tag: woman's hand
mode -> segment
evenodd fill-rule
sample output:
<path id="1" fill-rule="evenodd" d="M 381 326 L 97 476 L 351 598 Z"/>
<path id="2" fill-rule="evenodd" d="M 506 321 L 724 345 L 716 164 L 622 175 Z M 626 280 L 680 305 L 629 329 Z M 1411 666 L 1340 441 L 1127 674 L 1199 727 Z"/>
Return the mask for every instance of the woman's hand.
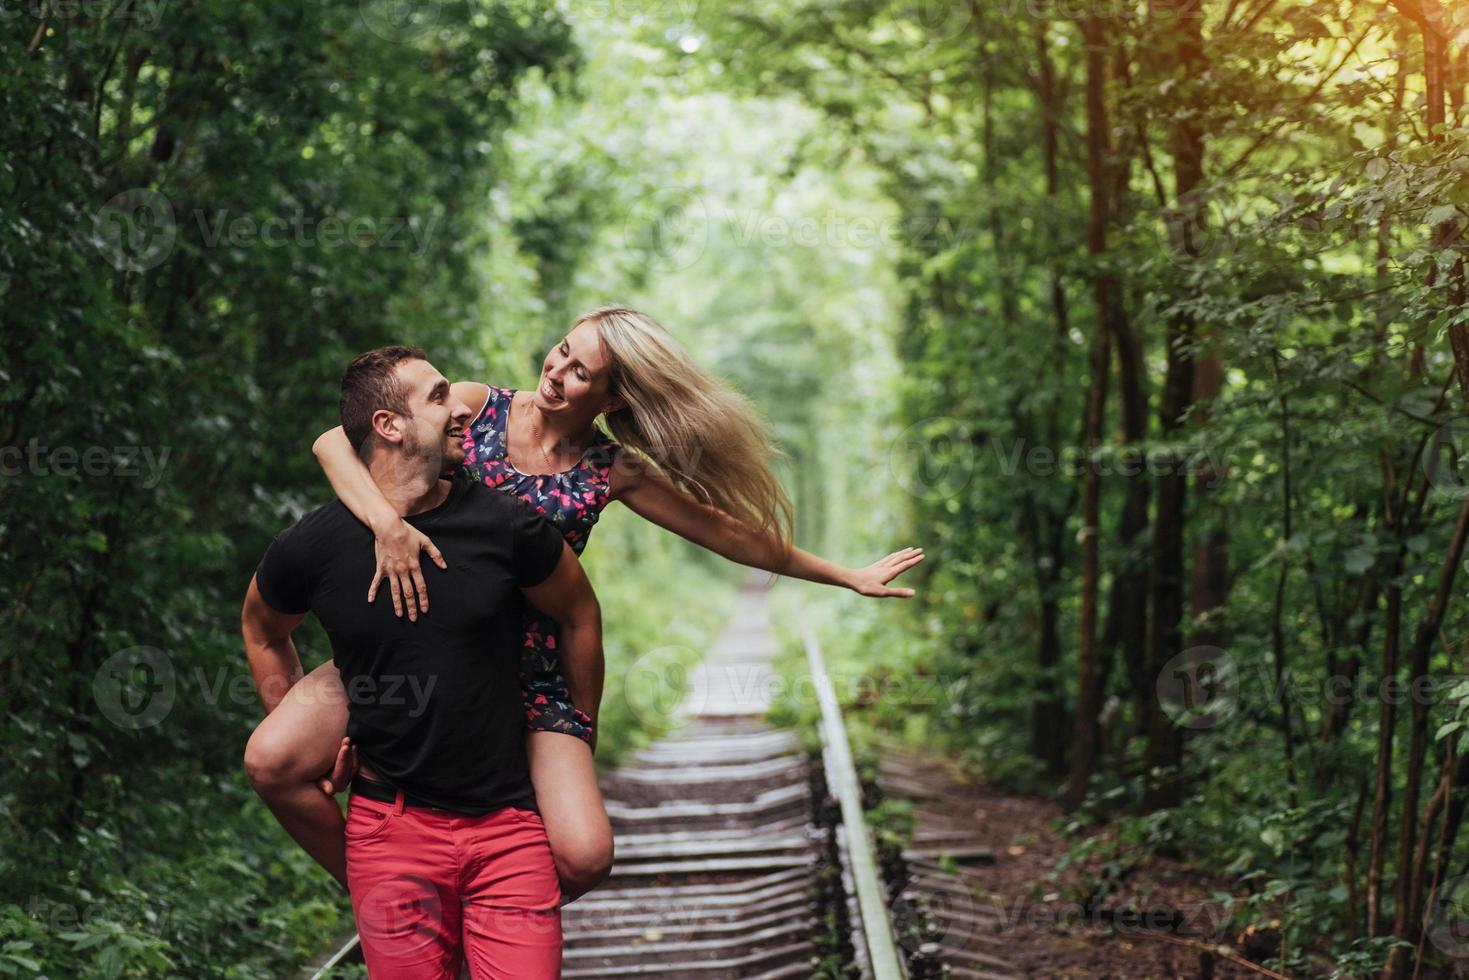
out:
<path id="1" fill-rule="evenodd" d="M 447 564 L 439 550 L 427 536 L 400 518 L 395 518 L 396 523 L 388 522 L 383 525 L 384 530 L 376 532 L 375 547 L 377 565 L 368 595 L 368 603 L 373 602 L 383 578 L 387 578 L 390 586 L 395 615 L 401 617 L 406 603 L 410 620 L 415 622 L 419 613 L 427 613 L 429 607 L 426 588 L 421 569 L 420 552 L 424 550 L 441 569 L 447 569 Z"/>
<path id="2" fill-rule="evenodd" d="M 873 597 L 911 597 L 916 593 L 912 588 L 890 588 L 887 583 L 900 574 L 923 560 L 925 556 L 922 549 L 909 547 L 893 553 L 864 568 L 851 570 L 849 587 L 860 594 Z"/>
<path id="3" fill-rule="evenodd" d="M 334 796 L 347 789 L 358 768 L 357 748 L 349 739 L 343 737 L 332 771 L 317 782 L 318 787 L 329 796 Z"/>

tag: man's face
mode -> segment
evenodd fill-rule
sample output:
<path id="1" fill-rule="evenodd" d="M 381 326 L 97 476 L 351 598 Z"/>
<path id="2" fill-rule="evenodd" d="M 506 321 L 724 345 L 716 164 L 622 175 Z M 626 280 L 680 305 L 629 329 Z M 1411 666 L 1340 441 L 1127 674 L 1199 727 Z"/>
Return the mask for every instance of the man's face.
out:
<path id="1" fill-rule="evenodd" d="M 471 408 L 453 396 L 448 382 L 428 361 L 417 359 L 401 361 L 396 367 L 397 377 L 406 395 L 412 417 L 402 418 L 403 434 L 402 449 L 406 457 L 423 459 L 430 466 L 436 462 L 438 475 L 448 475 L 463 462 L 465 455 L 463 440 L 465 428 L 473 413 Z"/>

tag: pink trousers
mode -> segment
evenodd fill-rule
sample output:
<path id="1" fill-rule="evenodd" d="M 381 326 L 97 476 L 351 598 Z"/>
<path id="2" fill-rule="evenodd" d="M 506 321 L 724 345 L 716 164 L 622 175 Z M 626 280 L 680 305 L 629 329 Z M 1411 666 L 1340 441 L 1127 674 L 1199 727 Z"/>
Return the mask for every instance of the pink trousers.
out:
<path id="1" fill-rule="evenodd" d="M 541 817 L 533 811 L 507 807 L 474 818 L 431 808 L 405 807 L 401 793 L 394 804 L 352 794 L 346 823 L 347 869 L 349 888 L 368 972 L 372 980 L 455 980 L 462 953 L 477 980 L 555 980 L 560 974 L 562 943 L 559 881 Z"/>

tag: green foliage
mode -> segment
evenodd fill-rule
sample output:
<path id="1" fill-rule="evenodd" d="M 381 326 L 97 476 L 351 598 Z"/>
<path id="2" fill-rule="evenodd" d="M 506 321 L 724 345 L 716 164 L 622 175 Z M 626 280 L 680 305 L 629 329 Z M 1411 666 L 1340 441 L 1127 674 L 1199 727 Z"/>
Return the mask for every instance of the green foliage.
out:
<path id="1" fill-rule="evenodd" d="M 54 883 L 46 894 L 34 894 L 6 907 L 0 925 L 7 954 L 22 950 L 50 976 L 143 977 L 179 974 L 242 977 L 277 974 L 302 961 L 351 924 L 351 911 L 339 889 L 282 833 L 241 777 L 191 778 L 181 765 L 163 783 L 172 787 L 177 799 L 128 801 L 126 809 L 87 815 L 88 823 L 68 845 L 86 853 L 94 870 L 84 885 L 76 875 Z"/>
<path id="2" fill-rule="evenodd" d="M 473 206 L 494 177 L 489 150 L 513 120 L 514 87 L 529 74 L 558 79 L 579 59 L 564 19 L 531 3 L 443 4 L 434 30 L 401 30 L 367 3 L 270 7 L 216 3 L 190 7 L 30 8 L 4 20 L 0 176 L 0 445 L 7 447 L 0 502 L 3 711 L 0 723 L 0 963 L 59 976 L 281 976 L 351 921 L 344 897 L 284 836 L 244 783 L 239 757 L 259 712 L 240 651 L 237 622 L 245 582 L 272 534 L 329 493 L 306 447 L 333 422 L 341 367 L 356 352 L 391 340 L 418 342 L 451 375 L 480 376 L 479 326 L 470 315 L 479 287 L 468 257 L 482 235 Z M 318 660 L 327 652 L 317 633 L 303 648 Z"/>
<path id="3" fill-rule="evenodd" d="M 803 99 L 872 167 L 905 226 L 942 231 L 903 239 L 894 256 L 902 298 L 897 458 L 923 478 L 902 485 L 910 525 L 928 552 L 919 597 L 901 620 L 849 604 L 815 613 L 859 743 L 894 734 L 1025 792 L 1055 792 L 1066 774 L 1041 766 L 1047 726 L 1070 731 L 1075 703 L 1081 473 L 1092 458 L 1102 473 L 1100 631 L 1105 668 L 1099 765 L 1074 825 L 1080 856 L 1096 823 L 1120 819 L 1119 835 L 1144 852 L 1199 856 L 1253 891 L 1239 916 L 1285 921 L 1291 970 L 1318 971 L 1324 958 L 1380 966 L 1385 945 L 1351 943 L 1347 849 L 1355 846 L 1360 890 L 1370 826 L 1353 820 L 1364 787 L 1370 807 L 1378 713 L 1389 682 L 1380 667 L 1386 593 L 1401 589 L 1400 650 L 1406 649 L 1436 586 L 1464 492 L 1464 416 L 1448 331 L 1469 319 L 1463 276 L 1469 165 L 1460 76 L 1449 81 L 1447 124 L 1427 130 L 1421 28 L 1392 7 L 1201 4 L 1199 62 L 1183 61 L 1189 28 L 1167 4 L 1094 5 L 1086 11 L 1034 5 L 742 2 L 700 8 L 701 70 L 734 91 Z M 1229 582 L 1221 622 L 1233 680 L 1220 722 L 1187 731 L 1182 806 L 1132 818 L 1147 771 L 1143 708 L 1158 705 L 1146 632 L 1130 643 L 1110 616 L 1163 575 L 1146 525 L 1133 540 L 1121 533 L 1131 492 L 1146 478 L 1145 522 L 1157 506 L 1154 474 L 1128 477 L 1125 464 L 1172 455 L 1217 480 L 1189 487 L 1181 545 L 1185 586 L 1192 553 L 1218 528 L 1227 535 Z M 1138 344 L 1144 431 L 1125 444 L 1116 339 L 1100 447 L 1081 445 L 1089 344 L 1098 329 L 1094 276 L 1115 276 L 1125 323 Z M 1095 12 L 1105 47 L 1108 179 L 1114 196 L 1104 252 L 1089 251 L 1083 17 Z M 1450 678 L 1467 621 L 1457 586 L 1429 661 L 1428 754 L 1422 799 L 1435 790 L 1441 753 L 1461 738 L 1465 695 Z M 1186 323 L 1180 350 L 1223 362 L 1223 390 L 1166 434 L 1160 418 L 1166 339 Z M 1204 148 L 1201 182 L 1180 201 L 1182 138 L 1192 130 Z M 1388 802 L 1401 797 L 1410 752 L 1404 728 L 1392 747 Z M 1433 3 L 1446 22 L 1452 58 L 1462 57 L 1463 11 Z M 1418 814 L 1390 818 L 1386 880 L 1397 876 L 1396 829 Z M 1284 762 L 1281 711 L 1290 712 L 1294 769 Z M 1182 645 L 1218 626 L 1184 617 Z M 810 708 L 788 697 L 781 718 L 811 718 Z"/>
<path id="4" fill-rule="evenodd" d="M 48 969 L 59 975 L 276 975 L 345 923 L 346 906 L 255 804 L 238 771 L 240 748 L 259 714 L 243 681 L 235 624 L 241 588 L 271 534 L 329 492 L 305 446 L 334 420 L 335 379 L 349 354 L 389 340 L 419 342 L 447 375 L 522 384 L 575 313 L 606 301 L 641 306 L 761 405 L 779 436 L 802 544 L 842 564 L 861 564 L 911 541 L 928 551 L 907 605 L 797 587 L 778 596 L 783 630 L 805 615 L 821 636 L 859 755 L 897 735 L 1024 792 L 1054 792 L 1064 777 L 1041 743 L 1073 720 L 1080 611 L 1081 473 L 1099 466 L 1103 679 L 1099 756 L 1068 868 L 1094 858 L 1120 877 L 1134 853 L 1206 857 L 1240 884 L 1235 923 L 1285 921 L 1286 970 L 1307 974 L 1334 957 L 1337 977 L 1372 974 L 1386 943 L 1352 941 L 1345 881 L 1359 794 L 1370 793 L 1384 685 L 1381 657 L 1387 595 L 1397 596 L 1405 650 L 1435 592 L 1465 490 L 1464 418 L 1450 341 L 1469 315 L 1462 287 L 1469 142 L 1461 114 L 1427 128 L 1420 28 L 1389 7 L 1203 4 L 1199 62 L 1179 57 L 1189 32 L 1167 4 L 1101 5 L 1112 207 L 1103 251 L 1089 249 L 1085 46 L 1073 11 L 1034 5 L 740 0 L 573 17 L 522 0 L 444 2 L 395 22 L 379 4 L 146 6 L 6 18 L 0 92 L 0 322 L 0 539 L 8 573 L 0 581 L 0 974 Z M 1187 493 L 1181 553 L 1226 533 L 1230 579 L 1222 629 L 1234 680 L 1219 723 L 1188 730 L 1181 805 L 1142 814 L 1154 656 L 1104 617 L 1164 575 L 1150 539 L 1158 481 L 1127 466 L 1176 458 L 1219 479 Z M 609 681 L 600 756 L 607 763 L 665 726 L 704 641 L 728 608 L 730 567 L 614 510 L 587 553 L 608 621 Z M 1082 445 L 1099 277 L 1106 274 L 1137 345 L 1142 429 L 1127 443 L 1115 360 L 1100 446 Z M 1159 418 L 1168 343 L 1224 366 L 1223 390 L 1168 432 Z M 1462 735 L 1468 689 L 1448 683 L 1426 711 L 1425 797 Z M 792 634 L 775 717 L 811 728 L 819 714 Z M 177 687 L 165 719 L 139 728 L 107 717 L 97 683 L 133 715 L 159 698 L 160 663 Z M 1445 678 L 1468 620 L 1453 588 L 1427 673 Z M 1392 745 L 1388 801 L 1402 799 L 1411 742 L 1403 731 Z M 1199 185 L 1177 200 L 1188 133 L 1205 148 Z M 1137 487 L 1149 489 L 1136 537 L 1122 532 Z M 1184 619 L 1183 643 L 1219 626 Z M 1459 39 L 1463 11 L 1445 9 L 1447 37 Z M 323 637 L 307 630 L 306 655 L 325 656 Z M 1284 763 L 1283 711 L 1293 734 L 1290 771 Z M 1117 846 L 1091 835 L 1114 820 Z"/>
<path id="5" fill-rule="evenodd" d="M 548 138 L 575 109 L 585 44 L 553 10 L 515 2 L 435 5 L 435 23 L 392 22 L 372 3 L 265 12 L 248 6 L 174 13 L 153 25 L 73 16 L 52 20 L 28 55 L 36 20 L 7 20 L 15 68 L 0 78 L 5 146 L 25 149 L 0 163 L 0 180 L 15 204 L 0 213 L 1 443 L 31 453 L 0 484 L 0 534 L 8 568 L 0 588 L 5 747 L 0 750 L 0 972 L 42 968 L 54 976 L 280 976 L 351 926 L 347 899 L 283 833 L 244 782 L 239 755 L 260 714 L 240 652 L 237 623 L 243 586 L 272 534 L 331 493 L 306 447 L 335 421 L 336 382 L 348 356 L 383 342 L 419 343 L 446 374 L 515 386 L 533 377 L 546 348 L 581 304 L 577 273 L 606 227 L 619 226 L 595 153 L 578 162 L 573 141 Z M 667 727 L 689 669 L 728 610 L 733 566 L 613 508 L 585 557 L 605 613 L 608 680 L 598 758 L 605 766 Z M 310 620 L 297 637 L 308 669 L 328 655 L 326 639 Z M 57 447 L 104 450 L 106 467 L 58 466 Z M 603 285 L 648 279 L 631 256 Z M 559 170 L 535 159 L 543 146 L 568 151 Z M 630 148 L 636 121 L 623 119 L 615 140 Z"/>
<path id="6" fill-rule="evenodd" d="M 875 806 L 866 811 L 866 816 L 874 831 L 875 838 L 898 849 L 898 853 L 910 843 L 916 824 L 916 818 L 910 801 L 898 799 L 884 799 Z"/>

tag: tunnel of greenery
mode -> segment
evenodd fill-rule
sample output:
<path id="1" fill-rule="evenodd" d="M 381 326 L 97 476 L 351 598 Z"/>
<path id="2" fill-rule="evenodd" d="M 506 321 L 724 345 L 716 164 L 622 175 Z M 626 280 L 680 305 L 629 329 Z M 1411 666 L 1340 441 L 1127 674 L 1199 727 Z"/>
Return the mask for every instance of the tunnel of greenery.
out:
<path id="1" fill-rule="evenodd" d="M 1064 801 L 1078 850 L 1104 825 L 1131 850 L 1195 857 L 1235 881 L 1234 927 L 1275 921 L 1280 941 L 1267 965 L 1293 975 L 1407 977 L 1416 965 L 1464 955 L 1452 931 L 1469 884 L 1460 832 L 1469 795 L 1466 575 L 1469 342 L 1463 235 L 1469 216 L 1469 8 L 1430 0 L 1284 5 L 1275 0 L 701 0 L 451 0 L 169 5 L 130 0 L 117 4 L 18 4 L 4 17 L 0 101 L 0 449 L 0 678 L 0 976 L 281 976 L 350 924 L 346 897 L 288 841 L 244 781 L 240 750 L 260 716 L 238 640 L 241 591 L 271 536 L 331 493 L 308 448 L 336 419 L 336 381 L 351 354 L 386 342 L 418 343 L 447 376 L 525 385 L 577 312 L 612 301 L 646 310 L 761 407 L 780 442 L 801 545 L 850 566 L 910 544 L 928 550 L 905 603 L 804 586 L 795 594 L 831 649 L 853 726 L 955 757 L 995 784 Z M 612 508 L 586 554 L 607 618 L 609 679 L 602 740 L 609 762 L 665 725 L 685 670 L 726 613 L 740 569 Z M 329 655 L 318 628 L 300 637 L 308 667 Z"/>

